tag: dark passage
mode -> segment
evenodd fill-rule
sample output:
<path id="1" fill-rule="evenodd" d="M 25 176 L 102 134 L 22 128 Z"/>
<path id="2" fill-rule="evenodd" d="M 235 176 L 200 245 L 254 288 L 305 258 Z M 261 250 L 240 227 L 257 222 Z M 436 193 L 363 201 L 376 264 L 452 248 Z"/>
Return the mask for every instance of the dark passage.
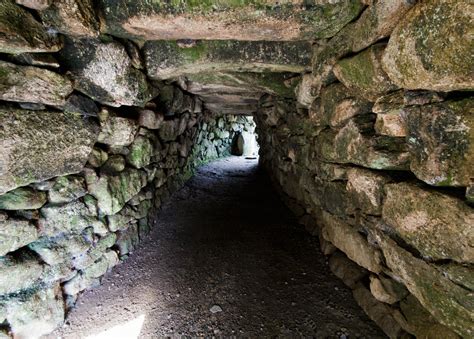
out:
<path id="1" fill-rule="evenodd" d="M 181 335 L 200 336 L 204 335 L 257 337 L 280 336 L 306 336 L 339 338 L 356 337 L 376 338 L 385 337 L 356 304 L 349 289 L 330 273 L 316 239 L 310 236 L 300 227 L 272 189 L 266 175 L 258 171 L 256 160 L 234 157 L 217 161 L 199 169 L 197 173 L 163 208 L 157 216 L 156 224 L 149 238 L 143 242 L 131 257 L 106 276 L 101 286 L 90 290 L 81 296 L 75 309 L 71 312 L 66 326 L 50 337 L 82 338 L 115 328 L 121 337 L 134 337 L 146 338 Z M 117 333 L 107 332 L 105 337 L 116 337 Z"/>

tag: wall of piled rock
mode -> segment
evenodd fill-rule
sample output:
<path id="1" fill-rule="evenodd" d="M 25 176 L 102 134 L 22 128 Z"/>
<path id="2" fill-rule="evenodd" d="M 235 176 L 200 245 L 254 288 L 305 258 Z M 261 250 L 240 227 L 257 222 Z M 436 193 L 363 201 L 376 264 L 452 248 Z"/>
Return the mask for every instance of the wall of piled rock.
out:
<path id="1" fill-rule="evenodd" d="M 3 193 L 0 197 L 0 321 L 3 335 L 9 332 L 19 337 L 26 336 L 33 330 L 37 333 L 47 333 L 63 323 L 66 309 L 73 305 L 81 291 L 97 284 L 105 273 L 126 257 L 148 233 L 152 224 L 152 217 L 169 196 L 189 178 L 197 166 L 210 160 L 230 154 L 233 139 L 241 132 L 254 132 L 255 126 L 251 117 L 226 115 L 219 117 L 207 112 L 200 112 L 200 100 L 184 95 L 191 106 L 177 106 L 174 115 L 164 117 L 151 103 L 147 109 L 136 109 L 136 114 L 123 116 L 108 108 L 102 108 L 97 118 L 86 118 L 76 114 L 59 111 L 27 110 L 11 106 L 2 108 L 2 138 L 8 138 L 15 146 L 14 153 L 30 165 L 28 173 L 21 162 L 20 172 L 14 172 L 11 164 L 11 175 L 19 179 L 2 186 Z"/>
<path id="2" fill-rule="evenodd" d="M 304 76 L 297 89 L 297 100 L 266 96 L 261 99 L 256 117 L 262 163 L 271 175 L 285 200 L 309 231 L 319 236 L 322 249 L 334 274 L 353 290 L 354 298 L 370 317 L 392 338 L 403 337 L 408 333 L 423 338 L 473 337 L 474 309 L 474 216 L 472 191 L 474 182 L 474 103 L 469 90 L 473 90 L 471 47 L 462 40 L 465 32 L 472 29 L 472 5 L 464 1 L 411 1 L 378 1 L 368 8 L 354 21 L 329 40 L 318 43 L 313 56 L 313 72 Z"/>
<path id="3" fill-rule="evenodd" d="M 138 48 L 130 41 L 120 41 L 111 37 L 82 37 L 94 33 L 94 27 L 76 25 L 71 37 L 60 38 L 47 32 L 29 11 L 11 1 L 0 1 L 1 20 L 8 14 L 17 21 L 0 22 L 2 32 L 11 31 L 0 39 L 0 110 L 0 139 L 2 150 L 0 157 L 0 337 L 26 337 L 47 334 L 62 324 L 68 308 L 72 307 L 81 291 L 98 284 L 105 273 L 129 255 L 150 230 L 153 216 L 170 195 L 192 176 L 193 170 L 202 163 L 230 154 L 232 143 L 240 133 L 254 133 L 255 127 L 252 117 L 229 115 L 219 116 L 206 109 L 198 97 L 182 90 L 178 86 L 150 80 L 145 74 Z M 59 20 L 52 12 L 66 10 L 69 3 L 57 3 L 46 12 L 44 21 Z M 23 25 L 19 31 L 12 23 Z M 41 2 L 29 1 L 26 5 L 37 4 Z M 83 24 L 93 22 L 80 18 Z M 70 25 L 78 18 L 71 17 Z"/>

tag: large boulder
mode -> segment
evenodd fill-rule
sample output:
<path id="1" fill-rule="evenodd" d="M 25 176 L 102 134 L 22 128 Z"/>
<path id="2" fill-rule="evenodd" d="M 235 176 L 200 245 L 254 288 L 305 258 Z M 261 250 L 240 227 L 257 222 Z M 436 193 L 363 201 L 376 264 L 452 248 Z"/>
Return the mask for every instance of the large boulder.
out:
<path id="1" fill-rule="evenodd" d="M 98 127 L 95 122 L 85 119 L 78 115 L 62 113 L 55 111 L 33 111 L 21 110 L 2 106 L 0 110 L 0 147 L 2 151 L 0 155 L 0 195 L 17 187 L 45 180 L 57 176 L 76 173 L 82 170 L 97 138 L 98 132 Z"/>
<path id="2" fill-rule="evenodd" d="M 72 36 L 80 36 L 97 37 L 99 34 L 99 22 L 96 16 L 94 4 L 94 0 L 83 0 L 79 1 L 63 0 L 55 0 L 46 8 L 39 13 L 43 22 L 46 26 L 51 27 L 61 33 Z"/>
<path id="3" fill-rule="evenodd" d="M 411 159 L 410 169 L 420 179 L 432 185 L 439 186 L 469 186 L 474 176 L 474 102 L 471 98 L 459 101 L 448 101 L 441 103 L 407 108 L 405 118 L 408 130 L 407 135 L 407 140 L 410 147 Z"/>
<path id="4" fill-rule="evenodd" d="M 383 219 L 402 239 L 415 248 L 425 257 L 436 260 L 446 259 L 468 263 L 474 261 L 474 234 L 471 227 L 466 226 L 474 224 L 474 211 L 461 200 L 435 191 L 423 189 L 410 183 L 399 183 L 395 184 L 387 184 L 385 188 L 386 196 L 383 208 Z"/>
<path id="5" fill-rule="evenodd" d="M 427 89 L 439 91 L 467 90 L 474 88 L 473 70 L 474 66 L 472 55 L 473 44 L 468 37 L 474 33 L 472 22 L 474 18 L 474 4 L 468 0 L 461 0 L 448 2 L 439 0 L 419 2 L 399 23 L 390 38 L 383 60 L 384 69 L 392 80 L 401 87 L 408 89 Z"/>
<path id="6" fill-rule="evenodd" d="M 34 103 L 56 106 L 62 106 L 66 103 L 66 98 L 73 90 L 71 82 L 67 79 L 60 75 L 51 71 L 40 68 L 25 66 L 18 66 L 4 61 L 0 61 L 0 100 Z"/>
<path id="7" fill-rule="evenodd" d="M 422 260 L 415 257 L 409 252 L 400 247 L 392 240 L 382 234 L 378 234 L 376 237 L 385 257 L 387 265 L 393 273 L 397 275 L 407 288 L 430 313 L 442 324 L 454 330 L 464 337 L 468 338 L 474 336 L 474 331 L 472 324 L 474 321 L 474 316 L 472 312 L 474 300 L 471 292 L 452 282 L 434 267 Z"/>
<path id="8" fill-rule="evenodd" d="M 310 42 L 282 42 L 262 41 L 258 42 L 238 41 L 200 41 L 188 46 L 183 46 L 174 41 L 151 41 L 146 43 L 143 50 L 148 73 L 152 79 L 165 79 L 177 77 L 183 75 L 214 71 L 226 72 L 239 71 L 282 72 L 301 72 L 310 68 L 312 50 Z"/>
<path id="9" fill-rule="evenodd" d="M 255 1 L 206 1 L 184 2 L 133 0 L 101 0 L 100 4 L 105 17 L 105 29 L 110 34 L 123 37 L 133 37 L 145 40 L 211 39 L 216 40 L 269 40 L 273 41 L 304 40 L 331 37 L 349 22 L 356 18 L 363 8 L 363 1 L 357 0 L 317 1 L 317 4 L 300 1 L 259 0 Z"/>
<path id="10" fill-rule="evenodd" d="M 62 43 L 56 35 L 48 33 L 45 27 L 34 18 L 34 16 L 25 9 L 15 4 L 14 0 L 3 0 L 0 4 L 0 53 L 10 53 L 15 54 L 33 52 L 31 53 L 46 52 L 56 52 L 61 49 Z"/>
<path id="11" fill-rule="evenodd" d="M 92 39 L 68 39 L 62 53 L 62 61 L 66 69 L 70 71 L 74 80 L 74 86 L 78 90 L 99 102 L 107 105 L 117 107 L 122 105 L 133 106 L 143 106 L 156 95 L 156 90 L 148 82 L 145 75 L 141 71 L 134 68 L 125 48 L 120 43 L 113 41 L 107 43 Z"/>

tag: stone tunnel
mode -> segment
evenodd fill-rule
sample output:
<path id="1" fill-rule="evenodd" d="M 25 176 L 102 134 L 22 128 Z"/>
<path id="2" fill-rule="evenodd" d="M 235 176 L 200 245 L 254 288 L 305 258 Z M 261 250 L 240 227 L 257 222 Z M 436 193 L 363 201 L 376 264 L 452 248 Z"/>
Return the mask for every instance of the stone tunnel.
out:
<path id="1" fill-rule="evenodd" d="M 155 0 L 0 0 L 0 338 L 84 337 L 95 321 L 107 322 L 99 309 L 110 307 L 99 297 L 114 288 L 122 289 L 120 274 L 137 270 L 144 263 L 189 249 L 188 239 L 203 239 L 194 230 L 174 244 L 165 244 L 166 234 L 185 232 L 192 211 L 185 208 L 191 199 L 198 208 L 194 219 L 204 219 L 221 212 L 220 226 L 209 230 L 206 236 L 223 235 L 207 246 L 221 248 L 221 254 L 198 260 L 199 251 L 182 252 L 179 263 L 154 274 L 159 278 L 182 268 L 185 254 L 212 272 L 229 263 L 223 253 L 231 253 L 236 261 L 260 262 L 255 271 L 235 270 L 232 282 L 256 280 L 263 297 L 247 303 L 248 313 L 289 292 L 293 299 L 278 304 L 286 316 L 273 315 L 229 318 L 233 306 L 211 301 L 207 310 L 187 311 L 201 306 L 184 304 L 166 319 L 190 312 L 182 327 L 131 335 L 119 331 L 110 338 L 180 336 L 307 337 L 474 338 L 474 110 L 472 92 L 474 87 L 473 26 L 474 4 L 468 0 Z M 287 226 L 271 228 L 255 244 L 269 249 L 247 253 L 227 238 L 258 234 L 269 221 L 255 212 L 255 222 L 238 209 L 241 203 L 246 211 L 266 211 Z M 211 208 L 229 188 L 224 185 L 212 192 L 218 174 L 222 180 L 230 173 L 242 197 L 230 204 L 227 212 Z M 218 279 L 197 281 L 197 292 L 180 291 L 163 299 L 207 296 Z M 242 181 L 247 174 L 217 167 L 235 164 L 254 168 L 254 181 Z M 260 156 L 241 150 L 256 134 Z M 148 285 L 147 293 L 158 295 L 170 281 Z M 275 259 L 282 247 L 292 249 L 293 261 Z M 141 315 L 138 309 L 121 302 L 131 321 Z M 240 232 L 230 229 L 236 219 L 253 226 Z M 271 193 L 252 198 L 267 181 Z M 338 304 L 317 304 L 332 295 L 338 295 Z M 308 270 L 296 277 L 296 267 L 300 261 Z M 325 321 L 334 309 L 339 308 L 340 318 Z M 279 283 L 274 296 L 263 288 Z M 173 220 L 182 220 L 183 229 L 174 229 Z M 193 187 L 209 194 L 202 200 Z M 229 157 L 235 147 L 241 158 Z M 124 295 L 133 304 L 135 292 Z M 223 272 L 221 285 L 230 288 Z M 81 318 L 81 308 L 90 316 Z"/>

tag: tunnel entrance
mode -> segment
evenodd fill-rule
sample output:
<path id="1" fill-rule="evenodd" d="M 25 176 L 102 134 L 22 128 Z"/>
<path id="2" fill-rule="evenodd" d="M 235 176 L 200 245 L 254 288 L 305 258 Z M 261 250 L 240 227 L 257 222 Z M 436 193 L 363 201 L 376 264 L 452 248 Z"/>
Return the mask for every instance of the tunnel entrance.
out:
<path id="1" fill-rule="evenodd" d="M 359 0 L 297 1 L 0 0 L 0 337 L 29 338 L 62 336 L 115 335 L 124 331 L 117 323 L 129 324 L 130 336 L 279 336 L 427 338 L 473 338 L 474 142 L 472 55 L 468 37 L 472 24 L 473 5 L 468 1 Z"/>

